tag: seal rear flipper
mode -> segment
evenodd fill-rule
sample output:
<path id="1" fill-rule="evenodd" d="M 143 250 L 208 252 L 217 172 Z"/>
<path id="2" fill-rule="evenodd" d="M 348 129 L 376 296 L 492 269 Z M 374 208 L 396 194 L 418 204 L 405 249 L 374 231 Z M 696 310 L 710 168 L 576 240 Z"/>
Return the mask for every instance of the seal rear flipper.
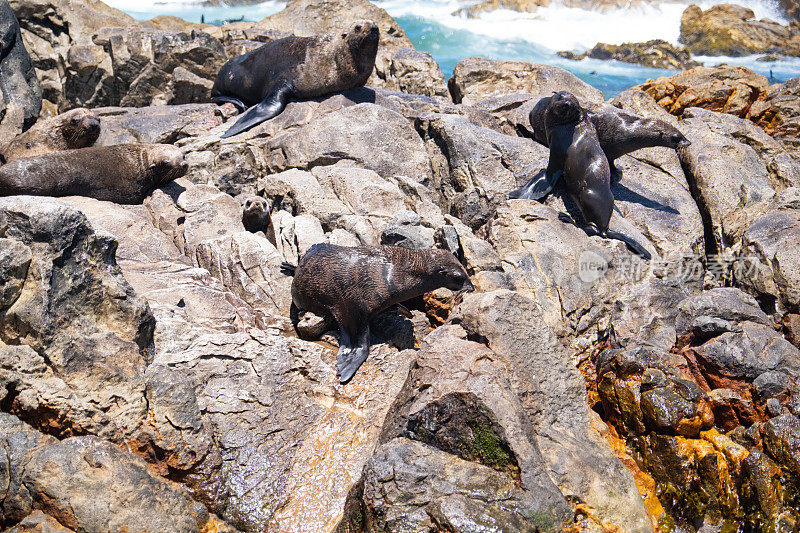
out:
<path id="1" fill-rule="evenodd" d="M 608 230 L 604 233 L 597 233 L 602 236 L 608 238 L 619 240 L 625 243 L 632 251 L 646 260 L 650 260 L 652 256 L 643 246 L 633 239 L 621 233 L 612 230 Z"/>
<path id="2" fill-rule="evenodd" d="M 278 115 L 284 110 L 293 92 L 293 85 L 288 82 L 276 84 L 262 101 L 245 112 L 230 129 L 223 134 L 220 138 L 226 138 L 238 134 Z"/>
<path id="3" fill-rule="evenodd" d="M 340 346 L 337 354 L 337 375 L 341 384 L 345 384 L 350 381 L 360 367 L 366 360 L 369 354 L 369 340 L 370 334 L 369 327 L 367 326 L 357 334 L 355 344 L 351 339 L 350 335 L 343 329 L 341 331 Z"/>
<path id="4" fill-rule="evenodd" d="M 215 96 L 210 99 L 212 103 L 221 104 L 230 103 L 234 105 L 240 113 L 246 110 L 248 106 L 238 98 L 230 96 L 225 96 L 221 95 L 219 96 Z"/>
<path id="5" fill-rule="evenodd" d="M 524 186 L 509 193 L 509 198 L 516 199 L 542 200 L 550 193 L 563 173 L 562 171 L 553 172 L 548 174 L 547 170 L 542 170 L 529 180 Z"/>

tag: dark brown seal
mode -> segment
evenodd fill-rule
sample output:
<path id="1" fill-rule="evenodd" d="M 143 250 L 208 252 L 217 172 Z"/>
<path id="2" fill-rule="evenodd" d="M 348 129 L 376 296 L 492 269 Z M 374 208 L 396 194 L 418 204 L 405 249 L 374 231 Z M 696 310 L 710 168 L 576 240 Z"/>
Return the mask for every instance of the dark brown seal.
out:
<path id="1" fill-rule="evenodd" d="M 15 159 L 0 168 L 0 196 L 18 195 L 61 196 L 83 196 L 123 204 L 139 204 L 155 189 L 185 174 L 188 168 L 181 151 L 174 146 L 161 144 L 127 144 L 105 147 L 93 147 L 54 152 L 28 158 Z"/>
<path id="2" fill-rule="evenodd" d="M 393 305 L 441 287 L 457 291 L 474 290 L 466 271 L 451 252 L 439 249 L 415 250 L 390 246 L 369 246 L 347 247 L 328 244 L 316 244 L 304 255 L 296 268 L 284 263 L 284 272 L 295 275 L 292 285 L 292 296 L 295 307 L 323 316 L 332 316 L 339 325 L 341 336 L 337 360 L 337 373 L 342 383 L 348 382 L 368 356 L 370 337 L 369 323 L 377 314 Z"/>
<path id="3" fill-rule="evenodd" d="M 253 233 L 263 232 L 266 237 L 273 245 L 277 245 L 274 227 L 270 216 L 269 205 L 265 199 L 259 196 L 254 196 L 246 199 L 243 204 L 242 217 L 242 222 L 246 230 Z"/>
<path id="4" fill-rule="evenodd" d="M 661 146 L 676 149 L 681 149 L 691 144 L 677 128 L 660 119 L 646 118 L 625 112 L 612 106 L 597 106 L 591 109 L 584 109 L 596 130 L 600 145 L 607 158 L 612 171 L 617 170 L 613 162 L 621 156 L 642 148 Z M 534 133 L 534 138 L 543 145 L 548 146 L 545 114 L 552 97 L 546 97 L 539 100 L 528 116 Z M 545 176 L 540 176 L 536 185 L 529 188 L 540 199 L 547 195 L 555 185 L 555 182 L 543 181 Z M 548 174 L 548 178 L 555 177 Z"/>
<path id="5" fill-rule="evenodd" d="M 355 22 L 347 32 L 314 37 L 288 37 L 267 43 L 261 47 L 234 58 L 225 63 L 218 74 L 212 89 L 211 100 L 217 103 L 231 102 L 241 110 L 251 106 L 222 137 L 225 138 L 242 132 L 281 113 L 291 99 L 313 98 L 363 85 L 372 73 L 378 46 L 379 32 L 378 25 L 370 21 Z"/>
<path id="6" fill-rule="evenodd" d="M 55 151 L 83 148 L 91 146 L 95 143 L 100 134 L 100 119 L 88 109 L 78 108 L 48 119 L 38 122 L 28 130 L 15 138 L 9 143 L 0 149 L 0 155 L 6 162 L 23 157 L 31 157 Z"/>
<path id="7" fill-rule="evenodd" d="M 543 119 L 550 156 L 543 180 L 553 184 L 563 175 L 566 189 L 577 204 L 583 216 L 587 233 L 622 240 L 643 257 L 649 258 L 650 254 L 640 245 L 628 237 L 608 229 L 614 206 L 614 199 L 611 189 L 610 168 L 608 160 L 600 144 L 597 132 L 585 109 L 581 107 L 576 97 L 567 91 L 562 91 L 550 97 Z M 509 194 L 513 198 L 538 199 L 533 191 L 537 184 L 535 176 L 527 185 Z"/>

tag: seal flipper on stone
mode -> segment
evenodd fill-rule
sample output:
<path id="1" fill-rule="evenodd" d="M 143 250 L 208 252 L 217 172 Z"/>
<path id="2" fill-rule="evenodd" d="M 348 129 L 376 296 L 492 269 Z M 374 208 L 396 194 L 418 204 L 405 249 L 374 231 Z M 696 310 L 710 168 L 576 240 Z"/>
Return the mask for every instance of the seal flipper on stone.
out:
<path id="1" fill-rule="evenodd" d="M 515 199 L 543 200 L 553 189 L 564 172 L 560 170 L 549 172 L 549 168 L 546 170 L 542 170 L 527 182 L 524 186 L 509 193 L 509 198 Z"/>
<path id="2" fill-rule="evenodd" d="M 291 82 L 284 81 L 275 84 L 268 95 L 258 104 L 254 106 L 242 115 L 232 127 L 221 136 L 221 138 L 226 138 L 243 132 L 252 127 L 276 116 L 284 110 L 292 95 L 293 91 L 293 86 Z"/>
<path id="3" fill-rule="evenodd" d="M 370 340 L 369 320 L 363 320 L 362 324 L 352 323 L 340 327 L 340 345 L 337 354 L 337 376 L 341 384 L 346 384 L 351 380 L 360 367 L 366 360 L 369 356 Z M 336 317 L 338 322 L 340 318 Z"/>
<path id="4" fill-rule="evenodd" d="M 248 107 L 241 99 L 231 96 L 225 96 L 221 95 L 219 96 L 215 96 L 210 99 L 212 103 L 220 104 L 230 103 L 235 106 L 240 113 L 245 111 Z"/>

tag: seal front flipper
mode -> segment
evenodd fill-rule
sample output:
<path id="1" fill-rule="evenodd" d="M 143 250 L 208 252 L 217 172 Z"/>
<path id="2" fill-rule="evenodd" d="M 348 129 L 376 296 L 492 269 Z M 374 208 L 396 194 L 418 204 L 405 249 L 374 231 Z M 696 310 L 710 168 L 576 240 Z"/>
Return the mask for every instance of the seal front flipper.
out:
<path id="1" fill-rule="evenodd" d="M 276 116 L 284 110 L 290 99 L 293 92 L 293 85 L 289 82 L 283 82 L 275 85 L 261 102 L 244 113 L 230 129 L 221 136 L 221 138 L 226 138 L 240 133 L 252 127 Z"/>
<path id="2" fill-rule="evenodd" d="M 219 96 L 214 96 L 210 99 L 212 103 L 221 104 L 230 103 L 234 105 L 240 113 L 246 110 L 248 106 L 238 98 L 230 96 L 225 96 L 221 95 Z"/>
<path id="3" fill-rule="evenodd" d="M 341 384 L 345 384 L 350 381 L 360 367 L 366 360 L 369 354 L 369 343 L 370 333 L 369 326 L 365 325 L 353 338 L 347 332 L 344 328 L 340 329 L 341 333 L 339 349 L 337 355 L 337 375 Z"/>
<path id="4" fill-rule="evenodd" d="M 509 198 L 514 199 L 520 199 L 541 200 L 545 198 L 553 189 L 563 173 L 564 172 L 560 170 L 550 173 L 545 170 L 543 170 L 538 173 L 522 187 L 509 193 Z"/>

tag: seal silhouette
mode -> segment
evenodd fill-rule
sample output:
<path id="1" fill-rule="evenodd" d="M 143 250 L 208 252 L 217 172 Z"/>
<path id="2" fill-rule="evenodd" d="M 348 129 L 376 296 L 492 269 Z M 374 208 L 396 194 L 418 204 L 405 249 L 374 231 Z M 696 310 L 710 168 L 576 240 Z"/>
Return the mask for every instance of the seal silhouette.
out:
<path id="1" fill-rule="evenodd" d="M 185 174 L 188 168 L 181 151 L 174 146 L 162 144 L 123 144 L 123 145 L 92 147 L 53 152 L 32 157 L 16 159 L 0 167 L 0 196 L 18 195 L 61 196 L 78 195 L 123 204 L 139 204 L 155 189 Z"/>
<path id="2" fill-rule="evenodd" d="M 366 82 L 373 71 L 380 33 L 376 23 L 369 21 L 358 21 L 346 32 L 313 37 L 288 37 L 270 42 L 254 50 L 231 59 L 221 67 L 212 89 L 211 101 L 218 103 L 232 103 L 241 110 L 251 106 L 221 138 L 226 138 L 244 131 L 281 113 L 291 99 L 307 99 L 360 86 Z"/>
<path id="3" fill-rule="evenodd" d="M 368 356 L 370 341 L 370 320 L 389 307 L 441 287 L 457 291 L 475 290 L 465 270 L 451 252 L 440 249 L 413 250 L 395 246 L 369 246 L 347 247 L 329 244 L 318 244 L 311 247 L 295 267 L 287 263 L 282 266 L 283 272 L 294 276 L 291 291 L 294 305 L 301 310 L 306 310 L 322 316 L 333 316 L 340 328 L 340 345 L 337 357 L 337 374 L 342 384 L 348 382 Z"/>
<path id="4" fill-rule="evenodd" d="M 89 147 L 95 143 L 100 134 L 101 129 L 99 118 L 90 110 L 83 108 L 78 108 L 39 122 L 4 146 L 0 148 L 0 155 L 6 162 L 23 157 L 31 157 L 55 151 Z"/>
<path id="5" fill-rule="evenodd" d="M 561 91 L 551 97 L 543 118 L 550 155 L 545 175 L 547 180 L 555 183 L 563 174 L 567 191 L 577 204 L 583 216 L 585 224 L 584 229 L 587 233 L 620 240 L 626 243 L 638 254 L 649 259 L 650 255 L 642 246 L 626 236 L 608 229 L 614 206 L 614 198 L 611 190 L 610 169 L 609 162 L 600 144 L 597 132 L 586 111 L 580 105 L 576 97 L 567 91 Z M 530 198 L 528 188 L 535 185 L 533 178 L 527 185 L 509 194 L 513 198 Z"/>
<path id="6" fill-rule="evenodd" d="M 661 146 L 676 149 L 680 149 L 691 144 L 677 128 L 660 119 L 646 118 L 631 114 L 611 106 L 599 106 L 592 109 L 584 109 L 595 128 L 600 145 L 608 160 L 612 172 L 616 170 L 614 161 L 621 156 L 642 148 Z M 545 115 L 553 97 L 545 97 L 539 100 L 528 116 L 536 141 L 549 147 L 545 122 Z M 530 199 L 540 199 L 545 197 L 556 184 L 557 176 L 552 174 L 534 176 L 533 182 L 526 185 Z"/>
<path id="7" fill-rule="evenodd" d="M 26 130 L 37 120 L 42 104 L 42 91 L 30 57 L 25 48 L 17 19 L 7 0 L 0 0 L 0 137 L 7 137 Z"/>

